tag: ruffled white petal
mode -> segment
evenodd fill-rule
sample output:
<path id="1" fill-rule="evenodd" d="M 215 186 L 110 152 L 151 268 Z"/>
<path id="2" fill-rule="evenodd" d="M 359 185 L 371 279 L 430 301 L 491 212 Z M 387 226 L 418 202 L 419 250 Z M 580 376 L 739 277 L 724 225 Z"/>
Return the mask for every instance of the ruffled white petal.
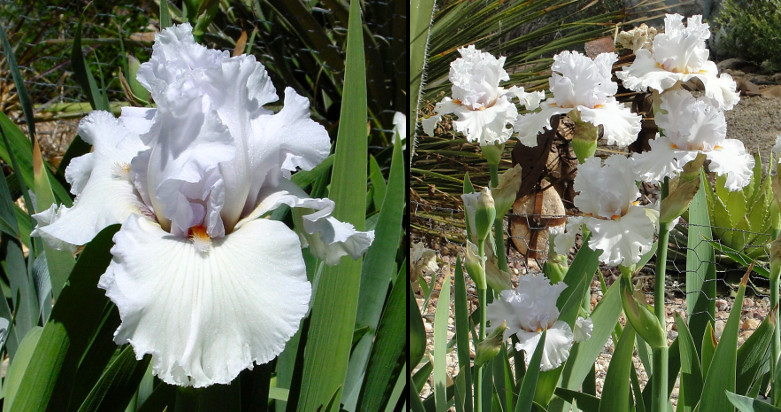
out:
<path id="1" fill-rule="evenodd" d="M 735 139 L 725 139 L 711 151 L 705 152 L 706 158 L 710 160 L 709 169 L 719 175 L 726 175 L 725 187 L 732 191 L 741 189 L 749 183 L 753 175 L 753 170 L 755 159 L 747 153 L 743 142 Z"/>
<path id="2" fill-rule="evenodd" d="M 615 220 L 610 220 L 585 217 L 584 224 L 592 231 L 588 246 L 593 250 L 603 250 L 599 258 L 601 262 L 611 266 L 620 265 L 629 267 L 638 262 L 642 256 L 650 250 L 652 246 L 655 232 L 655 226 L 642 207 L 631 206 L 626 214 Z"/>
<path id="3" fill-rule="evenodd" d="M 352 224 L 340 221 L 332 216 L 335 205 L 332 200 L 325 198 L 311 198 L 293 183 L 288 181 L 284 181 L 277 192 L 262 194 L 263 200 L 253 212 L 236 225 L 237 229 L 244 225 L 284 204 L 292 208 L 309 209 L 313 211 L 300 217 L 303 230 L 301 237 L 301 242 L 304 247 L 309 247 L 312 254 L 330 265 L 337 265 L 342 256 L 348 255 L 355 259 L 363 255 L 374 240 L 374 231 L 357 231 Z"/>
<path id="4" fill-rule="evenodd" d="M 453 121 L 453 128 L 464 135 L 467 141 L 480 144 L 482 146 L 505 143 L 509 138 L 513 131 L 511 126 L 517 117 L 517 109 L 515 105 L 508 100 L 506 96 L 500 96 L 492 106 L 483 108 L 480 110 L 470 110 L 467 106 L 461 105 L 455 107 L 454 113 L 458 119 Z"/>
<path id="5" fill-rule="evenodd" d="M 525 92 L 524 87 L 513 86 L 506 90 L 505 94 L 519 99 L 520 103 L 524 106 L 526 110 L 535 110 L 540 106 L 540 102 L 545 99 L 545 94 L 543 91 Z"/>
<path id="6" fill-rule="evenodd" d="M 593 329 L 593 321 L 590 317 L 588 318 L 578 317 L 575 323 L 573 333 L 575 342 L 582 342 L 589 339 L 591 337 Z"/>
<path id="7" fill-rule="evenodd" d="M 455 102 L 449 97 L 445 97 L 443 100 L 436 104 L 434 110 L 435 114 L 429 117 L 421 119 L 421 125 L 425 133 L 430 136 L 434 136 L 434 130 L 436 125 L 441 119 L 442 115 L 447 114 L 452 114 L 461 106 Z"/>
<path id="8" fill-rule="evenodd" d="M 564 321 L 556 321 L 552 327 L 547 329 L 547 333 L 540 365 L 540 371 L 546 371 L 551 370 L 559 367 L 568 358 L 573 342 L 573 334 L 571 328 Z M 540 331 L 531 332 L 525 331 L 521 331 L 517 333 L 520 342 L 515 345 L 516 352 L 523 350 L 527 353 L 526 360 L 530 359 L 539 342 L 541 335 Z"/>
<path id="9" fill-rule="evenodd" d="M 518 133 L 517 137 L 521 143 L 529 147 L 537 147 L 537 137 L 538 133 L 551 129 L 550 118 L 555 115 L 560 114 L 565 114 L 573 109 L 567 108 L 559 107 L 554 99 L 549 99 L 540 105 L 541 109 L 540 111 L 519 115 L 513 126 L 514 130 Z"/>
<path id="10" fill-rule="evenodd" d="M 731 110 L 738 102 L 740 98 L 736 83 L 729 74 L 724 73 L 716 77 L 715 70 L 715 63 L 710 62 L 714 67 L 714 71 L 711 73 L 700 74 L 693 76 L 701 80 L 705 88 L 705 96 L 713 100 L 721 110 Z"/>
<path id="11" fill-rule="evenodd" d="M 574 182 L 574 190 L 580 193 L 574 199 L 575 205 L 585 214 L 608 219 L 623 215 L 640 194 L 635 182 L 635 176 L 632 169 L 632 162 L 626 157 L 619 155 L 615 155 L 607 158 L 603 165 L 601 159 L 596 157 L 589 158 L 580 166 Z"/>
<path id="12" fill-rule="evenodd" d="M 582 217 L 578 216 L 571 216 L 567 218 L 567 222 L 564 231 L 560 231 L 553 236 L 552 240 L 554 243 L 554 249 L 557 254 L 566 256 L 575 245 L 576 240 L 576 236 L 579 231 L 582 224 Z"/>
<path id="13" fill-rule="evenodd" d="M 483 107 L 491 106 L 496 99 L 501 95 L 503 90 L 498 86 L 501 81 L 509 80 L 509 76 L 503 68 L 505 57 L 496 58 L 489 53 L 477 50 L 473 44 L 467 47 L 457 49 L 462 57 L 453 61 L 450 68 L 449 79 L 452 84 L 452 97 L 472 110 L 477 110 Z"/>
<path id="14" fill-rule="evenodd" d="M 657 135 L 655 139 L 648 140 L 651 150 L 642 153 L 634 154 L 632 158 L 634 170 L 640 180 L 653 183 L 661 181 L 665 177 L 672 177 L 679 173 L 685 164 L 697 157 L 698 151 L 679 150 L 673 144 L 669 138 Z"/>
<path id="15" fill-rule="evenodd" d="M 706 99 L 697 99 L 690 92 L 683 90 L 672 90 L 661 95 L 660 112 L 656 114 L 655 119 L 656 123 L 663 132 L 677 148 L 684 150 L 700 150 L 707 151 L 719 144 L 726 137 L 726 120 L 723 112 L 713 105 Z"/>
<path id="16" fill-rule="evenodd" d="M 620 147 L 624 147 L 634 142 L 641 129 L 641 116 L 631 112 L 629 108 L 612 98 L 594 108 L 579 106 L 578 109 L 581 116 L 581 120 L 589 122 L 595 125 L 602 125 L 604 129 L 604 136 L 608 144 L 614 144 Z"/>
<path id="17" fill-rule="evenodd" d="M 64 247 L 64 243 L 72 245 L 83 245 L 90 241 L 96 234 L 109 225 L 123 222 L 132 213 L 142 213 L 146 208 L 139 202 L 130 179 L 128 170 L 131 159 L 141 150 L 145 148 L 139 137 L 124 128 L 121 122 L 108 112 L 95 111 L 82 120 L 79 127 L 79 134 L 87 141 L 93 143 L 94 152 L 75 159 L 66 170 L 66 177 L 73 185 L 77 197 L 72 208 L 60 207 L 55 214 L 50 210 L 47 215 L 34 215 L 39 224 L 32 234 L 55 242 L 52 247 Z"/>
<path id="18" fill-rule="evenodd" d="M 665 19 L 665 32 L 654 37 L 653 51 L 655 60 L 667 71 L 682 73 L 698 73 L 708 61 L 708 51 L 704 42 L 710 37 L 709 25 L 702 22 L 702 15 L 696 15 L 688 18 L 686 28 L 682 22 L 683 16 L 676 14 L 666 14 Z"/>
<path id="19" fill-rule="evenodd" d="M 559 106 L 571 108 L 577 106 L 594 107 L 605 102 L 617 92 L 617 84 L 611 80 L 611 71 L 612 65 L 617 59 L 617 55 L 613 53 L 602 53 L 593 60 L 587 56 L 577 52 L 565 51 L 554 56 L 554 62 L 551 68 L 553 72 L 549 80 L 550 88 Z"/>
<path id="20" fill-rule="evenodd" d="M 131 343 L 138 359 L 151 353 L 153 373 L 168 384 L 199 387 L 229 383 L 244 369 L 270 361 L 283 350 L 286 342 L 297 330 L 300 321 L 307 311 L 311 292 L 297 236 L 281 222 L 261 219 L 248 222 L 229 236 L 213 241 L 212 249 L 204 254 L 189 240 L 173 237 L 153 221 L 133 214 L 114 237 L 113 259 L 99 283 L 119 309 L 122 323 L 115 333 L 115 340 L 118 344 Z"/>
<path id="21" fill-rule="evenodd" d="M 659 65 L 649 50 L 645 49 L 640 49 L 635 52 L 636 57 L 634 61 L 629 67 L 625 66 L 622 71 L 616 72 L 617 77 L 621 80 L 624 87 L 637 92 L 643 92 L 649 89 L 655 90 L 661 92 L 672 87 L 684 77 L 681 73 L 674 73 L 666 70 Z"/>

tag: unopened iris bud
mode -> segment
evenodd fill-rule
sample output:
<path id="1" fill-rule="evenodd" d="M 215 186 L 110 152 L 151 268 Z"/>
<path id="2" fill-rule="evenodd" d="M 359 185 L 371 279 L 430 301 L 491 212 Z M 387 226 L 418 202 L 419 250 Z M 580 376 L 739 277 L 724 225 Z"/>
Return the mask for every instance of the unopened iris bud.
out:
<path id="1" fill-rule="evenodd" d="M 486 238 L 490 233 L 496 214 L 494 206 L 494 201 L 490 189 L 486 188 L 482 191 L 478 193 L 463 194 L 462 198 L 468 223 L 475 240 L 478 244 L 482 244 Z"/>
<path id="2" fill-rule="evenodd" d="M 495 204 L 496 216 L 501 219 L 513 205 L 522 181 L 522 169 L 519 163 L 512 168 L 507 170 L 498 177 L 498 186 L 491 189 Z"/>
<path id="3" fill-rule="evenodd" d="M 646 302 L 640 300 L 632 294 L 631 280 L 622 276 L 620 281 L 621 291 L 621 299 L 625 315 L 638 334 L 654 349 L 668 346 L 667 345 L 666 333 L 662 328 L 657 318 L 651 310 Z"/>
<path id="4" fill-rule="evenodd" d="M 700 185 L 700 170 L 706 157 L 701 152 L 696 158 L 685 165 L 682 172 L 675 179 L 670 185 L 670 190 L 668 196 L 662 200 L 660 214 L 660 222 L 665 223 L 670 223 L 683 214 L 688 208 Z"/>
<path id="5" fill-rule="evenodd" d="M 579 112 L 574 110 L 568 114 L 574 123 L 574 131 L 572 141 L 572 148 L 578 159 L 579 163 L 583 163 L 586 159 L 594 156 L 597 146 L 599 131 L 598 127 L 591 123 L 582 121 Z"/>
<path id="6" fill-rule="evenodd" d="M 467 241 L 465 265 L 466 271 L 475 283 L 478 289 L 485 290 L 487 285 L 484 266 L 485 258 L 479 255 L 477 246 L 471 242 Z"/>
<path id="7" fill-rule="evenodd" d="M 501 159 L 501 156 L 504 149 L 504 144 L 489 144 L 485 145 L 481 145 L 481 149 L 488 163 L 494 165 L 498 165 Z"/>
<path id="8" fill-rule="evenodd" d="M 492 253 L 487 253 L 487 256 L 485 268 L 485 273 L 487 285 L 497 292 L 504 290 L 512 289 L 513 287 L 509 273 L 500 269 L 499 269 L 496 258 Z M 490 251 L 491 247 L 486 250 Z"/>
<path id="9" fill-rule="evenodd" d="M 506 321 L 504 321 L 496 327 L 484 340 L 477 345 L 475 359 L 475 366 L 483 365 L 492 359 L 500 352 L 502 344 L 504 341 L 504 333 L 507 328 Z"/>

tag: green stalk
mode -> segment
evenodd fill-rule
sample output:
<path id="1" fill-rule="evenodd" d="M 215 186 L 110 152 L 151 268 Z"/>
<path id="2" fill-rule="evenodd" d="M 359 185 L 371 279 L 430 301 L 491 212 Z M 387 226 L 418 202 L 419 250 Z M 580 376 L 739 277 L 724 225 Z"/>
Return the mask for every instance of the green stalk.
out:
<path id="1" fill-rule="evenodd" d="M 478 343 L 483 341 L 485 339 L 485 335 L 487 319 L 486 315 L 487 293 L 485 285 L 475 285 L 477 286 L 480 315 L 480 321 L 478 333 Z M 474 395 L 474 412 L 482 412 L 482 402 L 483 396 L 482 391 L 487 389 L 482 385 L 483 375 L 483 365 L 475 365 L 476 375 Z M 483 268 L 483 272 L 485 272 L 485 242 L 483 241 L 478 243 L 478 251 Z"/>
<path id="2" fill-rule="evenodd" d="M 656 269 L 654 293 L 654 312 L 662 329 L 666 334 L 666 313 L 664 300 L 667 252 L 669 239 L 669 222 L 660 222 L 656 264 Z M 653 349 L 653 372 L 652 379 L 653 383 L 652 392 L 652 412 L 659 412 L 666 411 L 667 406 L 668 368 L 668 349 L 666 345 L 665 347 Z M 660 201 L 667 197 L 668 193 L 669 178 L 665 178 L 661 185 L 661 192 Z"/>
<path id="3" fill-rule="evenodd" d="M 509 272 L 505 250 L 504 233 L 504 229 L 503 225 L 504 215 L 497 214 L 494 223 L 494 234 L 495 254 L 497 258 L 497 265 L 499 269 L 504 271 Z M 492 189 L 498 186 L 498 164 L 493 164 L 489 162 L 490 178 L 490 185 Z"/>

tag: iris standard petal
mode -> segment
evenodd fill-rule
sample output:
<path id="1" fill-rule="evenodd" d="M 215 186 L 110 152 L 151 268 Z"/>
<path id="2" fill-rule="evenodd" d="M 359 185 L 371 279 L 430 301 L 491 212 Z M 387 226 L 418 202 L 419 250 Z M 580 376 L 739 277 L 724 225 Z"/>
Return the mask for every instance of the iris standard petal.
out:
<path id="1" fill-rule="evenodd" d="M 132 213 L 147 213 L 146 207 L 138 200 L 129 176 L 129 165 L 133 157 L 145 147 L 138 136 L 128 130 L 110 113 L 96 110 L 82 120 L 79 127 L 79 134 L 88 142 L 93 143 L 94 151 L 76 159 L 66 170 L 66 176 L 78 195 L 72 208 L 60 207 L 55 214 L 43 215 L 33 215 L 38 221 L 38 226 L 32 234 L 49 239 L 62 246 L 62 242 L 73 245 L 83 245 L 90 241 L 96 234 L 109 225 L 123 222 Z"/>
<path id="2" fill-rule="evenodd" d="M 202 252 L 190 240 L 172 236 L 151 220 L 133 214 L 114 237 L 113 260 L 98 284 L 119 309 L 122 323 L 115 333 L 114 339 L 118 344 L 131 343 L 139 360 L 146 354 L 152 354 L 152 365 L 155 375 L 169 384 L 200 387 L 229 383 L 244 369 L 270 361 L 284 349 L 285 344 L 298 328 L 300 320 L 307 313 L 311 290 L 297 236 L 281 222 L 263 219 L 248 222 L 225 238 L 214 240 L 210 251 Z"/>

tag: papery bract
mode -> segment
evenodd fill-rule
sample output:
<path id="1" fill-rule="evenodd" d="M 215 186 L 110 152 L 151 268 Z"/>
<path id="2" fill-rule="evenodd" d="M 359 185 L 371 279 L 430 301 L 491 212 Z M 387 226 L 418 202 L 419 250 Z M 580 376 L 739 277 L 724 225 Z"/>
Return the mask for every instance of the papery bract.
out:
<path id="1" fill-rule="evenodd" d="M 545 96 L 542 92 L 526 93 L 523 88 L 514 86 L 507 90 L 499 86 L 500 82 L 509 80 L 509 76 L 503 68 L 505 57 L 496 58 L 488 53 L 477 50 L 473 44 L 469 46 L 457 49 L 462 56 L 451 63 L 449 79 L 452 84 L 452 97 L 447 97 L 437 104 L 434 110 L 436 114 L 421 121 L 424 132 L 429 135 L 433 135 L 435 126 L 444 114 L 455 114 L 458 119 L 453 121 L 454 129 L 464 135 L 468 141 L 477 143 L 483 146 L 506 143 L 513 131 L 511 126 L 517 115 L 517 109 L 511 99 L 516 96 L 524 106 L 531 109 L 536 108 Z"/>
<path id="2" fill-rule="evenodd" d="M 550 87 L 553 97 L 548 99 L 540 105 L 540 111 L 520 115 L 513 128 L 519 133 L 518 138 L 525 146 L 536 147 L 538 133 L 551 127 L 550 118 L 557 114 L 566 114 L 574 110 L 578 112 L 581 120 L 604 128 L 604 137 L 609 144 L 625 146 L 633 142 L 640 130 L 640 116 L 633 113 L 621 103 L 617 102 L 614 96 L 617 90 L 617 84 L 611 80 L 611 69 L 618 56 L 614 53 L 602 53 L 593 60 L 578 52 L 565 51 L 554 56 L 554 62 L 551 68 L 553 72 L 549 81 Z"/>
<path id="3" fill-rule="evenodd" d="M 262 107 L 278 98 L 264 67 L 251 56 L 233 56 L 195 44 L 189 23 L 163 30 L 156 38 L 151 60 L 141 65 L 137 79 L 150 91 L 157 108 L 124 108 L 119 120 L 105 112 L 94 112 L 81 121 L 81 136 L 94 145 L 94 152 L 74 160 L 65 172 L 76 198 L 71 209 L 60 208 L 37 216 L 38 226 L 34 233 L 58 245 L 87 243 L 102 227 L 122 222 L 111 251 L 113 259 L 98 284 L 118 307 L 122 323 L 113 337 L 118 344 L 131 343 L 138 358 L 151 353 L 153 373 L 168 384 L 200 387 L 231 382 L 242 370 L 274 359 L 282 350 L 308 310 L 311 291 L 300 247 L 308 246 L 313 254 L 333 265 L 343 256 L 360 257 L 373 240 L 373 232 L 362 232 L 330 216 L 335 204 L 329 199 L 312 198 L 290 181 L 292 171 L 311 169 L 327 157 L 331 142 L 324 128 L 309 118 L 308 100 L 286 88 L 283 108 L 277 114 Z M 283 223 L 265 217 L 282 204 L 303 210 L 295 232 Z"/>
<path id="4" fill-rule="evenodd" d="M 616 74 L 622 81 L 624 86 L 634 91 L 642 92 L 651 89 L 661 93 L 679 83 L 686 82 L 694 78 L 701 80 L 705 87 L 705 95 L 714 100 L 720 109 L 730 110 L 739 100 L 735 81 L 727 74 L 718 75 L 717 65 L 708 59 L 708 52 L 705 42 L 710 36 L 709 25 L 702 22 L 702 16 L 697 15 L 688 18 L 686 28 L 682 22 L 683 16 L 676 14 L 667 14 L 665 18 L 665 32 L 654 37 L 652 51 L 642 48 L 635 51 L 636 58 L 632 64 Z"/>
<path id="5" fill-rule="evenodd" d="M 695 159 L 699 153 L 703 153 L 710 162 L 710 170 L 720 175 L 726 175 L 726 187 L 733 191 L 744 187 L 751 179 L 754 160 L 746 151 L 742 142 L 735 139 L 726 139 L 726 122 L 723 112 L 711 104 L 711 100 L 704 98 L 696 98 L 684 90 L 673 90 L 661 95 L 660 111 L 654 117 L 663 134 L 649 141 L 652 150 L 633 155 L 634 167 L 640 178 L 650 182 L 656 182 L 666 177 L 673 177 L 682 171 L 685 164 Z"/>
<path id="6" fill-rule="evenodd" d="M 559 314 L 556 304 L 558 297 L 567 286 L 562 282 L 552 285 L 544 275 L 527 274 L 520 277 L 517 290 L 505 290 L 500 293 L 500 297 L 486 307 L 486 316 L 493 328 L 506 320 L 505 340 L 515 333 L 519 340 L 515 347 L 517 351 L 525 350 L 527 354 L 527 361 L 535 349 L 543 331 L 547 330 L 547 334 L 540 366 L 540 370 L 545 371 L 557 368 L 568 358 L 574 337 L 570 326 L 565 322 L 558 320 Z"/>

